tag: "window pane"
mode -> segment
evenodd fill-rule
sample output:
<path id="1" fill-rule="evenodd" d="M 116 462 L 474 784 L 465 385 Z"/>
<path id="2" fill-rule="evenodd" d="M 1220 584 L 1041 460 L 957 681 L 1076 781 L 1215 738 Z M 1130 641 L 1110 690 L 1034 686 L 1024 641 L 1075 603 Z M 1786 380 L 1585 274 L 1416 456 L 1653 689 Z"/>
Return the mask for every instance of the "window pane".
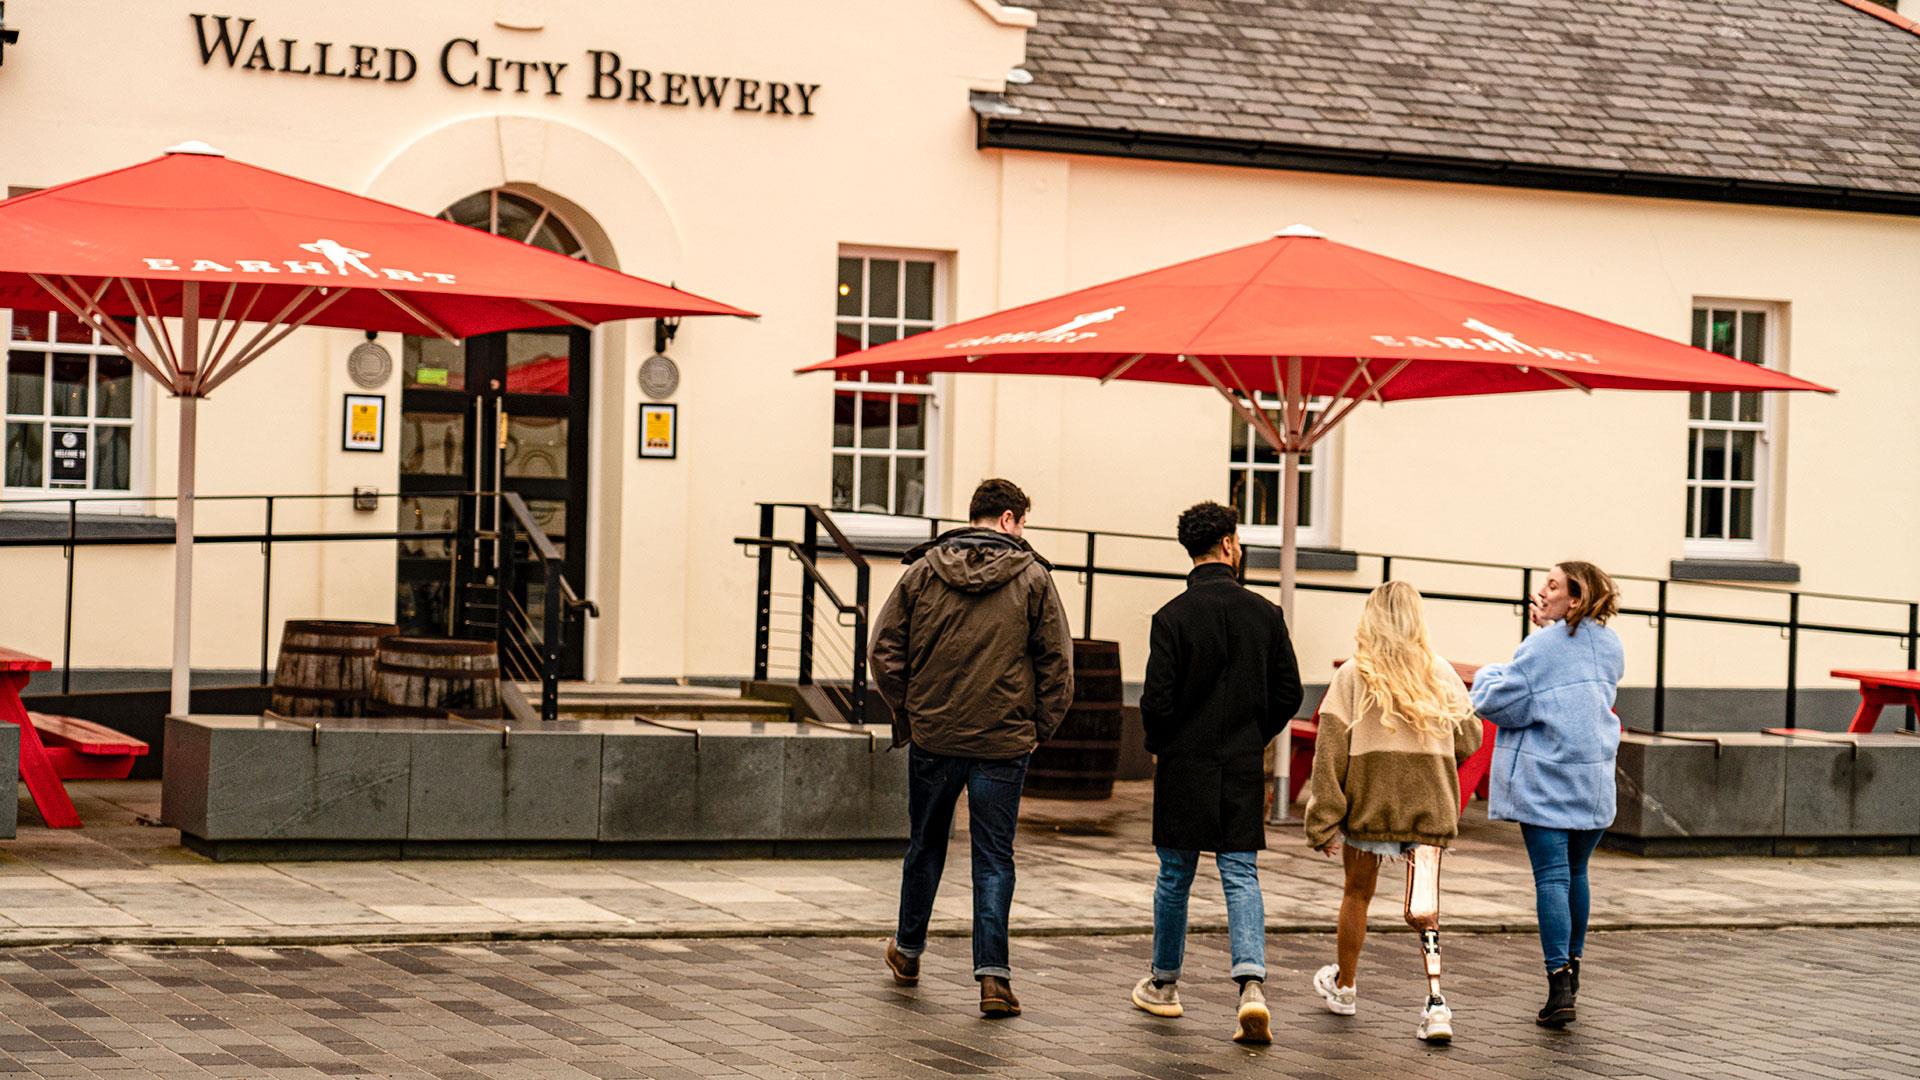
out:
<path id="1" fill-rule="evenodd" d="M 1734 355 L 1734 341 L 1735 321 L 1733 312 L 1716 310 L 1712 314 L 1710 332 L 1710 349 L 1728 356 Z"/>
<path id="2" fill-rule="evenodd" d="M 865 448 L 884 449 L 891 447 L 893 395 L 861 394 L 860 415 L 860 445 Z"/>
<path id="3" fill-rule="evenodd" d="M 934 318 L 933 307 L 934 263 L 921 261 L 908 261 L 905 265 L 905 297 L 904 314 L 907 319 L 930 320 Z"/>
<path id="4" fill-rule="evenodd" d="M 1740 316 L 1740 359 L 1751 363 L 1762 364 L 1766 363 L 1765 348 L 1765 314 L 1761 312 L 1742 312 Z"/>
<path id="5" fill-rule="evenodd" d="M 1303 529 L 1313 526 L 1312 513 L 1312 487 L 1313 477 L 1310 472 L 1302 472 L 1299 476 L 1298 503 L 1298 526 Z"/>
<path id="6" fill-rule="evenodd" d="M 509 415 L 507 422 L 508 437 L 503 459 L 505 475 L 512 478 L 541 479 L 564 479 L 568 472 L 568 419 L 564 417 L 550 417 Z"/>
<path id="7" fill-rule="evenodd" d="M 896 340 L 898 336 L 896 325 L 891 324 L 870 324 L 867 329 L 867 345 L 873 346 L 887 343 Z"/>
<path id="8" fill-rule="evenodd" d="M 1686 523 L 1685 536 L 1690 539 L 1695 539 L 1700 537 L 1696 530 L 1696 507 L 1699 497 L 1699 488 L 1690 485 L 1687 492 L 1686 505 Z"/>
<path id="9" fill-rule="evenodd" d="M 38 423 L 8 423 L 6 427 L 5 486 L 38 488 L 43 486 L 43 449 L 44 427 Z"/>
<path id="10" fill-rule="evenodd" d="M 111 418 L 130 418 L 132 414 L 133 376 L 132 362 L 123 356 L 98 356 L 96 360 L 95 385 L 95 416 Z"/>
<path id="11" fill-rule="evenodd" d="M 516 332 L 507 336 L 507 368 L 506 389 L 508 393 L 566 395 L 570 391 L 571 336 L 564 333 Z"/>
<path id="12" fill-rule="evenodd" d="M 1711 430 L 1702 433 L 1704 441 L 1702 459 L 1702 479 L 1709 481 L 1725 480 L 1727 476 L 1726 465 L 1728 432 Z"/>
<path id="13" fill-rule="evenodd" d="M 926 332 L 934 328 L 934 324 L 909 322 L 903 324 L 901 337 L 909 337 Z"/>
<path id="14" fill-rule="evenodd" d="M 53 357 L 53 382 L 51 400 L 51 411 L 54 416 L 88 416 L 90 358 L 83 355 L 64 354 Z"/>
<path id="15" fill-rule="evenodd" d="M 1708 313 L 1706 309 L 1697 308 L 1693 311 L 1691 340 L 1691 344 L 1698 348 L 1706 348 L 1708 341 L 1707 331 L 1708 327 Z"/>
<path id="16" fill-rule="evenodd" d="M 900 458 L 895 462 L 896 486 L 894 514 L 919 515 L 923 513 L 926 459 L 914 458 Z"/>
<path id="17" fill-rule="evenodd" d="M 858 494 L 858 509 L 864 512 L 889 513 L 891 508 L 888 504 L 889 490 L 889 459 L 884 456 L 866 456 L 859 459 L 860 488 Z"/>
<path id="18" fill-rule="evenodd" d="M 465 384 L 465 346 L 449 343 L 437 337 L 406 336 L 403 340 L 403 385 L 408 388 L 443 389 L 463 389 Z"/>
<path id="19" fill-rule="evenodd" d="M 1763 421 L 1764 395 L 1757 393 L 1741 393 L 1735 395 L 1737 402 L 1736 415 L 1740 421 L 1757 423 Z"/>
<path id="20" fill-rule="evenodd" d="M 1706 410 L 1705 402 L 1706 396 L 1703 392 L 1690 392 L 1689 397 L 1690 404 L 1689 411 L 1689 417 L 1696 420 L 1705 418 Z"/>
<path id="21" fill-rule="evenodd" d="M 97 489 L 122 491 L 130 489 L 131 427 L 102 425 L 95 428 L 93 442 L 94 464 L 93 486 Z"/>
<path id="22" fill-rule="evenodd" d="M 91 344 L 95 342 L 94 333 L 89 325 L 69 315 L 56 314 L 54 318 L 55 332 L 55 340 L 59 342 L 79 344 Z"/>
<path id="23" fill-rule="evenodd" d="M 1706 487 L 1701 490 L 1701 537 L 1709 539 L 1725 539 L 1725 502 L 1726 488 Z"/>
<path id="24" fill-rule="evenodd" d="M 402 415 L 400 464 L 403 474 L 435 476 L 460 476 L 465 470 L 464 417 L 461 413 L 432 413 L 406 410 Z"/>
<path id="25" fill-rule="evenodd" d="M 897 448 L 911 450 L 925 449 L 925 399 L 917 395 L 897 395 L 896 400 L 897 423 Z"/>
<path id="26" fill-rule="evenodd" d="M 841 257 L 838 261 L 837 304 L 837 314 L 842 317 L 858 318 L 863 314 L 862 307 L 864 295 L 862 276 L 862 260 L 858 258 Z"/>
<path id="27" fill-rule="evenodd" d="M 858 323 L 837 323 L 836 328 L 834 348 L 836 357 L 858 351 L 862 348 L 862 330 Z"/>
<path id="28" fill-rule="evenodd" d="M 900 264 L 899 260 L 878 259 L 870 261 L 869 307 L 868 311 L 869 317 L 894 318 L 899 316 Z"/>
<path id="29" fill-rule="evenodd" d="M 43 414 L 45 409 L 46 365 L 46 354 L 14 352 L 8 358 L 7 393 L 6 410 L 11 413 L 37 415 Z"/>
<path id="30" fill-rule="evenodd" d="M 834 455 L 832 467 L 832 509 L 845 511 L 853 509 L 853 458 L 848 455 Z"/>
<path id="31" fill-rule="evenodd" d="M 1280 491 L 1280 477 L 1278 473 L 1270 470 L 1252 471 L 1249 475 L 1252 500 L 1247 520 L 1250 525 L 1274 525 L 1279 523 Z"/>
<path id="32" fill-rule="evenodd" d="M 1238 463 L 1247 461 L 1248 443 L 1250 427 L 1237 411 L 1229 410 L 1230 426 L 1230 461 Z"/>
<path id="33" fill-rule="evenodd" d="M 1749 489 L 1734 489 L 1729 492 L 1731 498 L 1730 539 L 1750 540 L 1754 538 L 1753 523 L 1753 491 Z"/>
<path id="34" fill-rule="evenodd" d="M 454 204 L 442 215 L 448 219 L 459 224 L 485 231 L 490 228 L 491 203 L 491 192 L 482 191 L 464 198 Z"/>
<path id="35" fill-rule="evenodd" d="M 1709 415 L 1711 419 L 1724 421 L 1733 419 L 1733 392 L 1709 393 Z"/>
<path id="36" fill-rule="evenodd" d="M 17 341 L 48 341 L 48 313 L 15 311 L 11 315 L 11 339 Z"/>
<path id="37" fill-rule="evenodd" d="M 1258 463 L 1276 464 L 1281 460 L 1278 452 L 1274 449 L 1265 436 L 1257 432 L 1250 432 L 1249 437 L 1251 441 L 1254 461 Z M 1266 414 L 1277 428 L 1283 426 L 1280 414 L 1273 410 L 1266 410 Z"/>
<path id="38" fill-rule="evenodd" d="M 1751 431 L 1729 432 L 1731 452 L 1730 472 L 1733 480 L 1752 481 L 1755 477 L 1755 458 L 1757 451 L 1757 433 Z"/>
<path id="39" fill-rule="evenodd" d="M 1696 429 L 1689 431 L 1689 438 L 1687 460 L 1687 478 L 1692 481 L 1700 479 L 1699 462 L 1702 432 Z"/>
<path id="40" fill-rule="evenodd" d="M 856 400 L 857 394 L 836 391 L 834 403 L 834 447 L 851 448 L 854 444 L 854 431 Z"/>
<path id="41" fill-rule="evenodd" d="M 397 532 L 451 532 L 458 528 L 458 500 L 454 498 L 438 497 L 407 496 L 399 499 L 399 517 Z M 449 539 L 421 539 L 400 541 L 400 553 L 403 557 L 449 559 L 453 554 L 453 541 Z"/>
<path id="42" fill-rule="evenodd" d="M 534 221 L 539 217 L 540 209 L 529 200 L 503 192 L 498 195 L 498 213 L 497 234 L 518 241 L 524 241 L 529 234 Z"/>

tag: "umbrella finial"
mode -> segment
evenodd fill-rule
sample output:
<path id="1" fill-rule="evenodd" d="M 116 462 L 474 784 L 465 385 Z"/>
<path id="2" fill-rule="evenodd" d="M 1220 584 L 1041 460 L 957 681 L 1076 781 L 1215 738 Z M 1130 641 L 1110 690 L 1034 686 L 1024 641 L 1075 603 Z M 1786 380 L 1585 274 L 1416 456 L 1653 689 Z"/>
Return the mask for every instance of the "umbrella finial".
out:
<path id="1" fill-rule="evenodd" d="M 225 157 L 224 152 L 200 140 L 189 140 L 167 148 L 162 153 L 169 154 L 191 154 L 209 156 Z"/>
<path id="2" fill-rule="evenodd" d="M 1327 238 L 1326 234 L 1306 224 L 1296 223 L 1278 231 L 1274 234 L 1276 238 L 1296 237 L 1301 238 L 1314 238 L 1323 239 Z"/>

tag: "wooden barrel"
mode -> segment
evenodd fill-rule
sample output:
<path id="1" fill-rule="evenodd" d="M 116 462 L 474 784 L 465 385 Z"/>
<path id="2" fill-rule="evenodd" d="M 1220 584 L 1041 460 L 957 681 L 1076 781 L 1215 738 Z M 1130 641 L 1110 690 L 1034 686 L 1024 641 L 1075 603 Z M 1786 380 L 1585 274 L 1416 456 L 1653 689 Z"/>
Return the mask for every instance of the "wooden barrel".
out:
<path id="1" fill-rule="evenodd" d="M 497 718 L 502 715 L 497 648 L 493 641 L 392 636 L 380 641 L 373 671 L 372 713 L 383 716 L 444 718 L 449 713 L 471 718 Z"/>
<path id="2" fill-rule="evenodd" d="M 1119 762 L 1123 714 L 1122 680 L 1118 642 L 1082 639 L 1074 641 L 1075 698 L 1066 717 L 1054 736 L 1035 750 L 1027 774 L 1025 795 L 1043 798 L 1093 800 L 1110 798 Z"/>
<path id="3" fill-rule="evenodd" d="M 271 710 L 289 717 L 357 717 L 365 715 L 372 684 L 374 662 L 379 641 L 398 632 L 393 624 L 345 621 L 290 620 L 285 624 L 271 694 Z"/>

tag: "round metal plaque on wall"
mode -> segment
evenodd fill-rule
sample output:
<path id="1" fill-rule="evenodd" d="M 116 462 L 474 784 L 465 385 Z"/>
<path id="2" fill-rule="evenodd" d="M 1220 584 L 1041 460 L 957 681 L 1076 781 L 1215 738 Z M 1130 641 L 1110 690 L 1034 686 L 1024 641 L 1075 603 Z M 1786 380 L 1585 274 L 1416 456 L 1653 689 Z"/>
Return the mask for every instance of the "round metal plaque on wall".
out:
<path id="1" fill-rule="evenodd" d="M 656 353 L 645 360 L 640 366 L 638 374 L 640 388 L 648 397 L 658 400 L 670 397 L 677 391 L 680 381 L 680 375 L 676 364 L 667 355 Z"/>
<path id="2" fill-rule="evenodd" d="M 393 369 L 393 362 L 389 351 L 378 343 L 368 342 L 355 347 L 349 355 L 348 364 L 350 376 L 356 385 L 364 389 L 373 390 L 384 386 L 390 377 Z"/>

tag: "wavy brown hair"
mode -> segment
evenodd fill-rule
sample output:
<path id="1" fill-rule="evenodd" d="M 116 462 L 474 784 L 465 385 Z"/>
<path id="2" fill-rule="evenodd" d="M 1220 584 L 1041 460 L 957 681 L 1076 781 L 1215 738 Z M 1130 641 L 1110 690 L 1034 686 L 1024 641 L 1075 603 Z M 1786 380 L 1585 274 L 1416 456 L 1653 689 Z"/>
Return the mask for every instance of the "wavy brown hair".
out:
<path id="1" fill-rule="evenodd" d="M 1555 564 L 1566 575 L 1571 602 L 1566 618 L 1569 635 L 1574 634 L 1582 621 L 1589 619 L 1603 626 L 1619 611 L 1619 594 L 1617 586 L 1611 577 L 1594 564 L 1583 561 L 1569 561 Z"/>

